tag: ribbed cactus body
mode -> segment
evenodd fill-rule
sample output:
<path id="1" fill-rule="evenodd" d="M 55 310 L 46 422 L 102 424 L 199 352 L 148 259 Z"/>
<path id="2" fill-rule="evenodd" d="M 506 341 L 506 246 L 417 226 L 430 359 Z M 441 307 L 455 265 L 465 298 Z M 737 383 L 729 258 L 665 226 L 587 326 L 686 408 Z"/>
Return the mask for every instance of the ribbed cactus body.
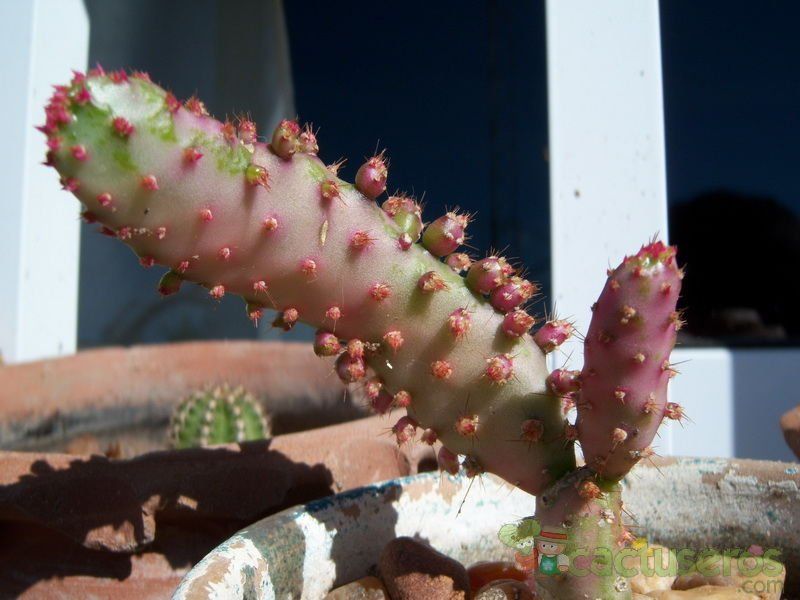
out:
<path id="1" fill-rule="evenodd" d="M 203 447 L 212 445 L 264 439 L 270 437 L 270 424 L 260 405 L 253 396 L 240 387 L 233 389 L 227 385 L 193 393 L 177 406 L 172 416 L 170 426 L 170 436 L 173 447 L 178 448 Z"/>

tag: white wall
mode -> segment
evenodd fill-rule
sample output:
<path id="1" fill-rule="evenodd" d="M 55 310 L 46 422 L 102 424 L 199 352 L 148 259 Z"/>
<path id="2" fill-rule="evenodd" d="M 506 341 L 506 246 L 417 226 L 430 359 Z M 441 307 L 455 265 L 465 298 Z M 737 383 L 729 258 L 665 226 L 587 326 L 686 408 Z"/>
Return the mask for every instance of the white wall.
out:
<path id="1" fill-rule="evenodd" d="M 21 361 L 75 352 L 77 323 L 79 244 L 78 204 L 60 189 L 55 171 L 41 165 L 45 152 L 44 137 L 33 128 L 44 121 L 44 107 L 52 91 L 51 83 L 70 79 L 72 68 L 82 68 L 86 65 L 88 49 L 88 21 L 81 0 L 37 0 L 25 1 L 3 0 L 0 4 L 0 36 L 6 49 L 2 82 L 4 91 L 0 96 L 0 178 L 3 182 L 2 211 L 0 222 L 0 276 L 4 285 L 0 297 L 0 350 L 4 361 Z"/>

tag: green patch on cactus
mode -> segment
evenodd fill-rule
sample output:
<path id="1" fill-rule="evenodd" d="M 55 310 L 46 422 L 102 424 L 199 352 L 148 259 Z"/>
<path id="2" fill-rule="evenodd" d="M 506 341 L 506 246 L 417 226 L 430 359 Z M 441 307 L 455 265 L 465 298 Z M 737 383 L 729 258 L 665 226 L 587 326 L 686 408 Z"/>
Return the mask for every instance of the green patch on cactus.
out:
<path id="1" fill-rule="evenodd" d="M 191 146 L 203 148 L 215 158 L 216 166 L 219 171 L 228 173 L 232 175 L 244 173 L 247 168 L 251 163 L 253 152 L 243 145 L 239 144 L 232 145 L 226 142 L 220 136 L 211 136 L 204 132 L 197 130 L 190 143 Z"/>
<path id="2" fill-rule="evenodd" d="M 255 398 L 240 387 L 233 389 L 225 385 L 220 387 L 194 393 L 180 403 L 172 415 L 170 427 L 171 444 L 176 448 L 204 447 L 211 445 L 266 439 L 272 435 L 269 422 Z"/>

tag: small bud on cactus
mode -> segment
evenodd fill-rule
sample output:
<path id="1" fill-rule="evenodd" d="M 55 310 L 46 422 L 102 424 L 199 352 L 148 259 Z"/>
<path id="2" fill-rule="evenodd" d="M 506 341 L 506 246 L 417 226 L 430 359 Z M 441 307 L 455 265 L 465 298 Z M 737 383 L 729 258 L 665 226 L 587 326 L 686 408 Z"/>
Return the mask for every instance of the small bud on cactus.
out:
<path id="1" fill-rule="evenodd" d="M 441 470 L 455 477 L 459 473 L 460 465 L 457 455 L 456 455 L 443 446 L 439 450 L 437 456 L 437 462 L 440 469 Z"/>
<path id="2" fill-rule="evenodd" d="M 449 315 L 448 320 L 448 325 L 451 332 L 455 339 L 459 340 L 465 337 L 471 328 L 472 322 L 472 316 L 466 308 L 458 308 Z"/>
<path id="3" fill-rule="evenodd" d="M 393 405 L 393 396 L 384 389 L 386 388 L 381 388 L 374 398 L 370 398 L 370 405 L 373 411 L 378 414 L 381 415 L 387 414 L 391 409 Z"/>
<path id="4" fill-rule="evenodd" d="M 397 444 L 402 445 L 412 440 L 415 436 L 418 425 L 415 420 L 408 416 L 404 416 L 399 419 L 392 428 L 392 433 L 396 436 Z"/>
<path id="5" fill-rule="evenodd" d="M 270 437 L 270 425 L 259 404 L 253 396 L 240 387 L 233 389 L 226 385 L 209 390 L 193 393 L 178 405 L 172 415 L 170 426 L 170 436 L 174 448 L 188 448 L 265 439 Z"/>
<path id="6" fill-rule="evenodd" d="M 402 347 L 404 343 L 404 339 L 400 331 L 393 330 L 388 332 L 383 336 L 383 340 L 390 349 L 395 353 Z"/>
<path id="7" fill-rule="evenodd" d="M 503 257 L 490 256 L 473 263 L 470 267 L 466 277 L 466 284 L 474 291 L 481 294 L 489 294 L 501 285 L 513 273 L 513 269 Z"/>
<path id="8" fill-rule="evenodd" d="M 345 384 L 353 383 L 362 379 L 366 376 L 366 366 L 363 357 L 354 357 L 346 352 L 340 355 L 336 362 L 335 368 L 338 376 Z"/>
<path id="9" fill-rule="evenodd" d="M 441 275 L 435 271 L 429 271 L 420 277 L 416 286 L 424 293 L 430 293 L 448 289 L 448 287 Z"/>
<path id="10" fill-rule="evenodd" d="M 337 356 L 341 351 L 341 344 L 336 336 L 328 331 L 318 330 L 315 335 L 314 344 L 314 351 L 318 356 L 323 357 Z"/>
<path id="11" fill-rule="evenodd" d="M 537 330 L 533 337 L 538 346 L 546 353 L 551 352 L 561 345 L 572 336 L 574 329 L 571 323 L 564 320 L 552 320 L 543 324 L 541 328 Z"/>
<path id="12" fill-rule="evenodd" d="M 393 398 L 393 405 L 398 408 L 408 408 L 411 404 L 411 396 L 408 391 L 402 390 L 396 393 Z"/>
<path id="13" fill-rule="evenodd" d="M 571 393 L 576 392 L 580 389 L 580 371 L 560 369 L 556 369 L 547 378 L 546 383 L 549 389 L 557 396 L 563 396 Z"/>
<path id="14" fill-rule="evenodd" d="M 512 277 L 491 292 L 491 304 L 499 311 L 505 313 L 513 310 L 533 297 L 537 290 L 537 286 L 529 281 L 518 277 Z"/>
<path id="15" fill-rule="evenodd" d="M 432 223 L 427 227 L 422 237 L 422 242 L 426 249 L 435 256 L 440 257 L 445 256 L 455 251 L 465 240 L 465 231 L 470 219 L 465 215 L 459 215 L 454 212 L 449 212 Z"/>
<path id="16" fill-rule="evenodd" d="M 502 327 L 504 333 L 510 337 L 520 337 L 528 332 L 535 322 L 535 318 L 530 315 L 525 311 L 520 308 L 506 314 L 503 320 Z"/>
<path id="17" fill-rule="evenodd" d="M 501 385 L 507 383 L 514 375 L 513 361 L 512 357 L 507 354 L 499 354 L 486 360 L 487 365 L 485 373 L 487 378 L 492 382 Z"/>
<path id="18" fill-rule="evenodd" d="M 307 125 L 298 137 L 298 151 L 306 154 L 317 155 L 319 151 L 319 148 L 316 136 L 311 127 Z"/>
<path id="19" fill-rule="evenodd" d="M 472 263 L 470 257 L 464 253 L 454 253 L 447 256 L 445 260 L 446 264 L 457 273 L 461 273 L 461 272 L 469 269 Z"/>
<path id="20" fill-rule="evenodd" d="M 388 175 L 388 169 L 382 152 L 381 154 L 373 157 L 366 161 L 358 170 L 355 179 L 355 184 L 357 189 L 368 198 L 374 200 L 386 190 L 386 183 Z"/>
<path id="21" fill-rule="evenodd" d="M 278 156 L 283 159 L 289 159 L 298 149 L 298 137 L 300 134 L 300 127 L 296 121 L 288 120 L 282 120 L 274 132 L 271 143 L 271 150 Z"/>
<path id="22" fill-rule="evenodd" d="M 403 196 L 391 196 L 383 203 L 382 208 L 393 220 L 398 225 L 400 229 L 410 240 L 409 244 L 418 240 L 423 228 L 423 224 L 421 216 L 421 210 L 418 204 L 411 199 Z"/>

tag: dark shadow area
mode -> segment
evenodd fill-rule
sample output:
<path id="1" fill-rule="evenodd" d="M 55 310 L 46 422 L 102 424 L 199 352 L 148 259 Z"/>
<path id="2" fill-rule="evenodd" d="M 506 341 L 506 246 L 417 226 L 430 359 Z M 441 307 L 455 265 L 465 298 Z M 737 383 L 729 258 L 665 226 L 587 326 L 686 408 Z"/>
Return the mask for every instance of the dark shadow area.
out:
<path id="1" fill-rule="evenodd" d="M 746 195 L 722 190 L 698 196 L 684 203 L 673 205 L 670 210 L 670 239 L 678 246 L 680 263 L 687 266 L 679 307 L 683 311 L 687 323 L 681 334 L 683 343 L 699 345 L 706 343 L 743 346 L 768 344 L 781 345 L 797 344 L 800 339 L 800 278 L 796 277 L 797 266 L 800 262 L 800 217 L 772 198 Z"/>
<path id="2" fill-rule="evenodd" d="M 270 449 L 270 441 L 241 444 L 238 451 L 226 448 L 196 449 L 167 453 L 154 453 L 124 461 L 112 461 L 99 456 L 71 461 L 64 467 L 39 460 L 14 483 L 0 487 L 0 591 L 13 598 L 40 581 L 75 575 L 86 575 L 123 580 L 132 575 L 133 562 L 160 553 L 173 570 L 189 567 L 238 529 L 284 508 L 334 493 L 332 473 L 322 464 L 309 465 L 292 461 L 283 454 Z M 155 576 L 164 579 L 163 565 Z"/>

